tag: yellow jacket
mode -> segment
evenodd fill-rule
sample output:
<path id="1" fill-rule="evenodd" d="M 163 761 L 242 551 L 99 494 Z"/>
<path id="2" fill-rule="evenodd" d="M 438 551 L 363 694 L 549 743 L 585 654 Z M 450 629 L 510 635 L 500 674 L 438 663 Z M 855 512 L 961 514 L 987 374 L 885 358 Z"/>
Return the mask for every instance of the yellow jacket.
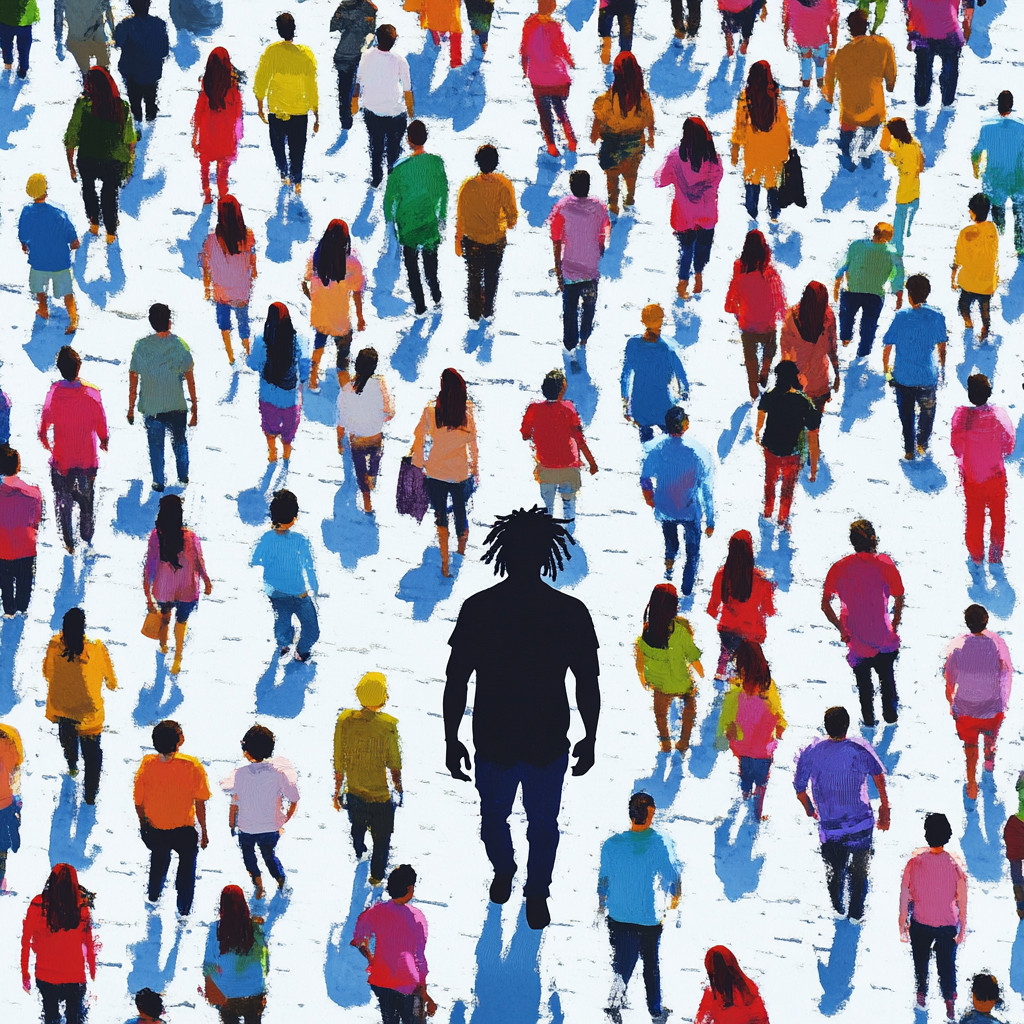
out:
<path id="1" fill-rule="evenodd" d="M 311 50 L 304 46 L 281 40 L 268 46 L 261 58 L 254 80 L 254 91 L 258 100 L 267 99 L 269 112 L 279 116 L 301 116 L 318 109 L 318 95 L 316 77 L 316 60 Z"/>
<path id="2" fill-rule="evenodd" d="M 840 91 L 840 120 L 842 128 L 877 127 L 885 120 L 886 112 L 883 84 L 891 91 L 895 83 L 897 68 L 892 44 L 882 36 L 864 36 L 855 38 L 838 50 L 828 64 L 822 93 L 831 105 L 837 81 Z"/>
<path id="3" fill-rule="evenodd" d="M 994 295 L 998 284 L 998 236 L 996 226 L 989 220 L 978 223 L 973 223 L 961 230 L 956 245 L 954 261 L 960 268 L 957 280 L 959 287 L 966 291 L 984 295 Z"/>
<path id="4" fill-rule="evenodd" d="M 788 158 L 791 141 L 790 123 L 783 99 L 779 96 L 775 123 L 768 132 L 756 131 L 751 123 L 746 101 L 746 94 L 743 90 L 737 103 L 735 125 L 732 137 L 732 144 L 743 148 L 744 162 L 744 181 L 749 184 L 763 184 L 769 188 L 779 187 L 783 168 Z"/>
<path id="5" fill-rule="evenodd" d="M 102 731 L 104 716 L 102 685 L 105 680 L 108 690 L 117 689 L 117 682 L 107 649 L 103 643 L 86 639 L 83 654 L 71 663 L 63 655 L 63 642 L 60 634 L 56 634 L 49 642 L 42 667 L 43 674 L 48 683 L 46 717 L 52 723 L 63 717 L 78 723 L 78 734 L 95 735 Z"/>

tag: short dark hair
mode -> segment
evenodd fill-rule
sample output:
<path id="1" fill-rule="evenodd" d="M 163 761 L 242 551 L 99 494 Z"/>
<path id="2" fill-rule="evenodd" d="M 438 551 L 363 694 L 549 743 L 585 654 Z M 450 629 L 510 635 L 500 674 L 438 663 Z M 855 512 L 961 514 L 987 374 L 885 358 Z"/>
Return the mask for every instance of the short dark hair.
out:
<path id="1" fill-rule="evenodd" d="M 981 1002 L 994 1002 L 998 1004 L 1002 1004 L 998 982 L 995 976 L 988 973 L 979 973 L 972 978 L 972 996 Z"/>
<path id="2" fill-rule="evenodd" d="M 485 144 L 477 149 L 475 156 L 475 160 L 481 172 L 486 174 L 494 171 L 498 165 L 498 151 L 493 145 Z"/>
<path id="3" fill-rule="evenodd" d="M 673 406 L 666 412 L 664 421 L 665 429 L 668 433 L 677 435 L 683 432 L 684 425 L 688 420 L 687 414 L 683 408 L 679 406 Z"/>
<path id="4" fill-rule="evenodd" d="M 557 400 L 563 387 L 566 383 L 566 379 L 564 374 L 561 370 L 555 369 L 546 374 L 541 385 L 541 391 L 545 398 L 549 400 Z"/>
<path id="5" fill-rule="evenodd" d="M 390 51 L 397 39 L 397 31 L 393 25 L 389 24 L 384 24 L 377 27 L 375 35 L 378 49 L 384 52 Z"/>
<path id="6" fill-rule="evenodd" d="M 968 206 L 969 210 L 975 215 L 977 222 L 983 222 L 987 220 L 991 209 L 991 201 L 985 194 L 980 192 L 973 195 L 969 201 Z"/>
<path id="7" fill-rule="evenodd" d="M 272 756 L 275 748 L 275 736 L 267 727 L 258 724 L 251 727 L 245 734 L 241 742 L 242 751 L 247 753 L 256 761 L 264 761 Z"/>
<path id="8" fill-rule="evenodd" d="M 150 306 L 148 316 L 150 325 L 155 332 L 161 333 L 169 330 L 171 321 L 171 310 L 166 304 L 160 303 L 156 303 Z"/>
<path id="9" fill-rule="evenodd" d="M 924 829 L 925 841 L 931 847 L 940 847 L 948 843 L 952 835 L 952 829 L 946 816 L 941 813 L 930 813 L 925 816 Z"/>
<path id="10" fill-rule="evenodd" d="M 415 885 L 417 880 L 417 874 L 410 864 L 400 864 L 390 872 L 387 881 L 387 892 L 393 898 L 403 898 L 407 893 L 409 888 Z"/>
<path id="11" fill-rule="evenodd" d="M 924 274 L 915 274 L 906 279 L 905 287 L 911 301 L 915 304 L 921 304 L 927 301 L 931 290 L 931 285 L 929 280 Z"/>
<path id="12" fill-rule="evenodd" d="M 997 97 L 997 109 L 1000 114 L 1004 114 L 1012 112 L 1014 100 L 1012 92 L 1008 90 L 1002 90 Z"/>
<path id="13" fill-rule="evenodd" d="M 984 405 L 990 399 L 992 392 L 992 386 L 987 376 L 980 374 L 973 374 L 968 378 L 967 385 L 967 391 L 969 400 L 973 405 L 978 406 Z"/>
<path id="14" fill-rule="evenodd" d="M 56 365 L 63 378 L 68 381 L 73 381 L 77 378 L 81 365 L 81 359 L 75 350 L 68 345 L 64 345 L 59 349 L 56 359 Z"/>
<path id="15" fill-rule="evenodd" d="M 873 526 L 869 520 L 859 519 L 850 524 L 849 539 L 855 551 L 859 553 L 867 553 L 874 552 L 877 547 L 878 539 Z"/>
<path id="16" fill-rule="evenodd" d="M 630 819 L 634 824 L 643 825 L 646 821 L 650 810 L 656 807 L 655 802 L 652 796 L 645 792 L 638 792 L 633 794 L 630 798 L 628 806 L 628 811 Z"/>
<path id="17" fill-rule="evenodd" d="M 276 526 L 290 523 L 298 517 L 299 507 L 296 496 L 289 490 L 283 489 L 275 492 L 270 504 L 269 511 L 272 524 Z"/>
<path id="18" fill-rule="evenodd" d="M 4 444 L 0 449 L 0 475 L 6 477 L 16 475 L 20 467 L 20 456 L 18 451 Z"/>
<path id="19" fill-rule="evenodd" d="M 795 361 L 784 359 L 778 362 L 774 368 L 776 383 L 776 387 L 788 391 L 795 388 L 800 390 L 799 370 Z"/>
<path id="20" fill-rule="evenodd" d="M 980 633 L 986 629 L 989 619 L 989 615 L 986 609 L 982 605 L 974 603 L 968 606 L 965 610 L 964 614 L 965 624 L 972 633 Z"/>
<path id="21" fill-rule="evenodd" d="M 147 15 L 149 12 L 151 4 L 150 0 L 128 0 L 130 7 L 135 15 Z"/>
<path id="22" fill-rule="evenodd" d="M 410 144 L 414 146 L 422 146 L 426 143 L 428 136 L 428 131 L 424 122 L 419 119 L 415 119 L 409 125 L 407 131 L 407 137 Z"/>
<path id="23" fill-rule="evenodd" d="M 581 169 L 577 169 L 571 172 L 569 179 L 570 190 L 575 197 L 580 198 L 584 198 L 589 195 L 591 183 L 590 174 L 585 170 Z"/>
<path id="24" fill-rule="evenodd" d="M 152 744 L 159 754 L 173 754 L 183 739 L 183 732 L 179 724 L 173 720 L 163 720 L 154 726 L 152 732 Z"/>
<path id="25" fill-rule="evenodd" d="M 862 36 L 867 32 L 868 26 L 868 16 L 866 11 L 857 8 L 849 14 L 846 20 L 848 28 L 853 36 Z"/>
<path id="26" fill-rule="evenodd" d="M 827 735 L 834 739 L 843 739 L 846 735 L 850 725 L 850 714 L 844 706 L 834 706 L 827 709 L 824 714 L 824 725 Z"/>
<path id="27" fill-rule="evenodd" d="M 142 988 L 135 994 L 135 1004 L 139 1013 L 150 1017 L 157 1018 L 163 1015 L 165 1007 L 161 995 L 148 988 Z"/>
<path id="28" fill-rule="evenodd" d="M 285 12 L 278 15 L 276 19 L 276 26 L 279 36 L 286 41 L 290 41 L 294 38 L 296 27 L 294 17 L 289 13 Z"/>

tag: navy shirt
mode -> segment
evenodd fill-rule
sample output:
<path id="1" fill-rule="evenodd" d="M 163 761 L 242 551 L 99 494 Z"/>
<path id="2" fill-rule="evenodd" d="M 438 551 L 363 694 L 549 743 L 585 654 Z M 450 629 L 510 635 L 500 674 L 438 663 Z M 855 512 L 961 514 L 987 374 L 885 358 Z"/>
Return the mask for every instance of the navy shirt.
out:
<path id="1" fill-rule="evenodd" d="M 131 81 L 141 85 L 148 85 L 158 82 L 162 75 L 163 62 L 169 53 L 169 43 L 166 25 L 162 19 L 152 15 L 134 15 L 123 20 L 116 25 L 113 37 L 114 43 L 121 51 L 118 70 L 125 81 Z"/>

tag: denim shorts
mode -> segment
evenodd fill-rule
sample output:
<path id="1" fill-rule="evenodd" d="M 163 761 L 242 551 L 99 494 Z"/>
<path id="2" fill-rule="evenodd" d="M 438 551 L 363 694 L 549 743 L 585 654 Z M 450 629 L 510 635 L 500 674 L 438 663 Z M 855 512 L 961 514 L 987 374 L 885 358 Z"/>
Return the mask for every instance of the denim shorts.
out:
<path id="1" fill-rule="evenodd" d="M 766 786 L 772 764 L 772 758 L 756 758 L 740 756 L 739 761 L 739 767 L 741 787 L 744 791 L 751 789 L 756 786 Z"/>
<path id="2" fill-rule="evenodd" d="M 171 601 L 169 602 L 159 602 L 159 610 L 165 615 L 169 614 L 173 609 L 175 612 L 177 622 L 184 623 L 197 606 L 198 601 Z"/>
<path id="3" fill-rule="evenodd" d="M 236 306 L 226 303 L 216 302 L 216 319 L 219 331 L 229 331 L 231 327 L 231 311 L 234 310 L 239 336 L 246 339 L 250 337 L 250 326 L 248 305 Z"/>
<path id="4" fill-rule="evenodd" d="M 30 291 L 35 295 L 46 292 L 52 287 L 52 294 L 54 298 L 62 298 L 73 293 L 73 278 L 71 268 L 57 271 L 49 271 L 30 269 L 29 278 Z"/>

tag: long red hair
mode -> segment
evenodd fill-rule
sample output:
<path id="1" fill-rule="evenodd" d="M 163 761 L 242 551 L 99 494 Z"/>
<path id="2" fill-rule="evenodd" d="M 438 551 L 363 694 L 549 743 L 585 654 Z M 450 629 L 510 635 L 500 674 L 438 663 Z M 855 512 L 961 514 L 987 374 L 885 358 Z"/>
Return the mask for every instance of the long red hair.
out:
<path id="1" fill-rule="evenodd" d="M 639 110 L 644 89 L 643 72 L 631 51 L 621 51 L 616 58 L 613 67 L 613 82 L 611 88 L 613 99 L 618 98 L 620 111 L 624 117 L 634 110 Z"/>
<path id="2" fill-rule="evenodd" d="M 644 613 L 643 639 L 651 648 L 667 649 L 669 640 L 678 610 L 678 595 L 674 586 L 669 583 L 655 585 Z"/>
<path id="3" fill-rule="evenodd" d="M 708 950 L 705 957 L 705 966 L 709 980 L 709 986 L 716 1000 L 726 1007 L 735 1006 L 737 993 L 744 1006 L 750 1006 L 758 996 L 757 985 L 742 971 L 734 954 L 726 946 L 716 945 Z"/>
<path id="4" fill-rule="evenodd" d="M 124 124 L 124 109 L 116 83 L 107 70 L 98 66 L 93 66 L 86 74 L 83 93 L 90 101 L 93 115 L 102 120 L 117 124 Z"/>
<path id="5" fill-rule="evenodd" d="M 207 97 L 211 110 L 225 110 L 227 95 L 234 83 L 234 73 L 228 52 L 224 47 L 216 47 L 209 55 L 202 81 L 203 90 Z"/>

